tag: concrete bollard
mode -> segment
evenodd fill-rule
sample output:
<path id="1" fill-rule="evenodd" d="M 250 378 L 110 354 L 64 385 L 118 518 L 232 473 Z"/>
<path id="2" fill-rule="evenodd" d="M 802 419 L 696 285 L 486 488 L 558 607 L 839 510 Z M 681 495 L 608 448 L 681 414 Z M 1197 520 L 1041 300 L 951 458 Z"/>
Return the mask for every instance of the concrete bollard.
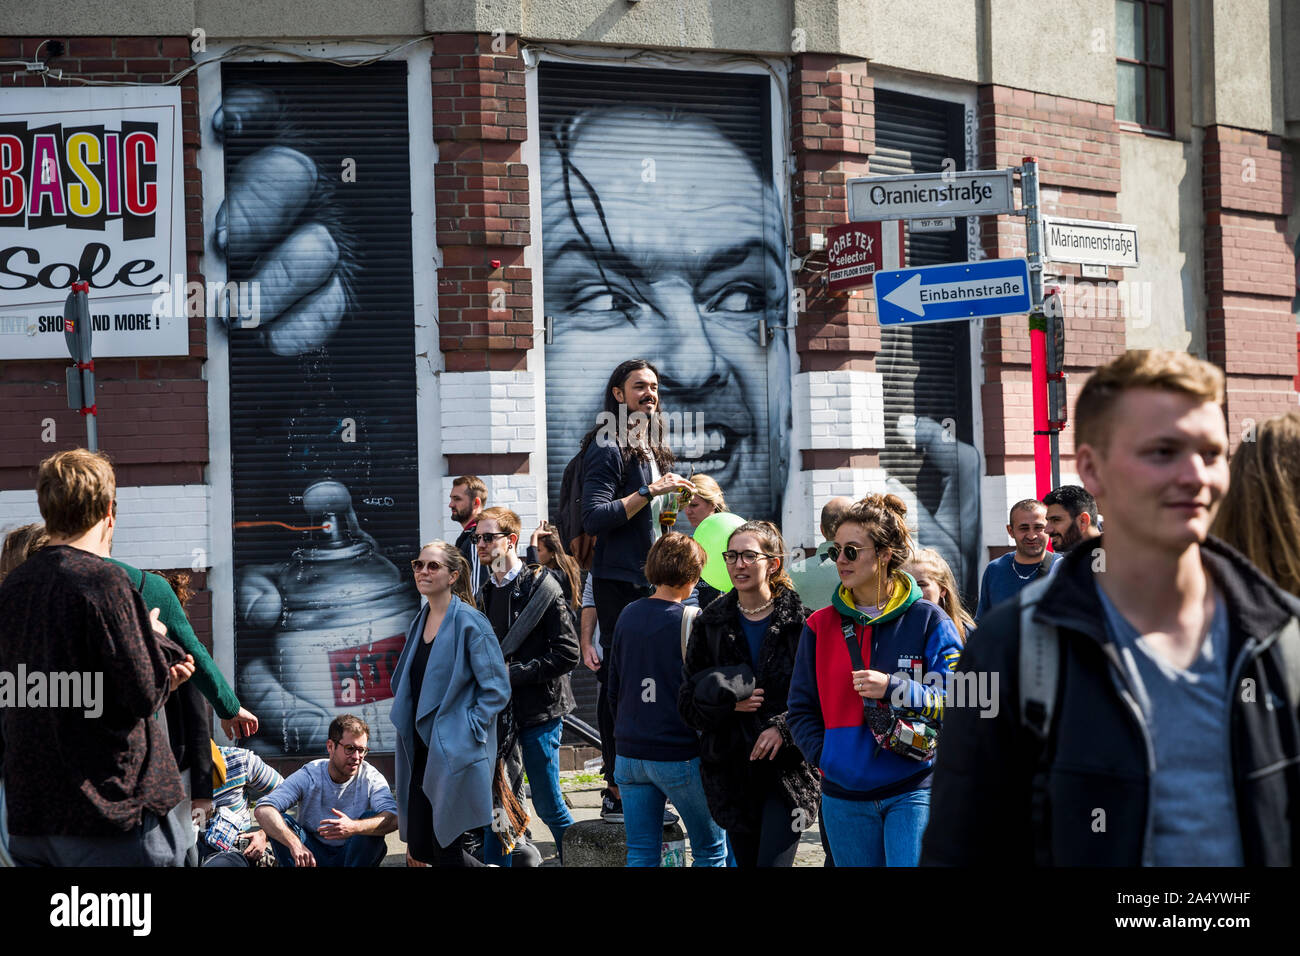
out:
<path id="1" fill-rule="evenodd" d="M 567 829 L 564 836 L 564 866 L 569 867 L 624 867 L 626 863 L 626 836 L 623 824 L 612 824 L 599 819 L 576 822 Z M 663 827 L 663 855 L 661 866 L 685 866 L 685 832 L 678 821 Z"/>

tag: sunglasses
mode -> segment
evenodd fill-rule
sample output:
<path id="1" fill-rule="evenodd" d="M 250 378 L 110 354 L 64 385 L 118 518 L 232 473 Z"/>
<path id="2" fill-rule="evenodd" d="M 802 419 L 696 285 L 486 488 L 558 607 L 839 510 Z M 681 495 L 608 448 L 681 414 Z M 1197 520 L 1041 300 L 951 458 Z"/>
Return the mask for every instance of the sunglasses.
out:
<path id="1" fill-rule="evenodd" d="M 359 747 L 352 745 L 344 745 L 335 741 L 336 747 L 340 747 L 350 756 L 357 754 L 363 757 L 369 752 L 369 748 L 363 747 Z"/>
<path id="2" fill-rule="evenodd" d="M 859 555 L 865 551 L 865 547 L 860 547 L 852 545 L 843 546 L 842 548 L 838 545 L 831 545 L 827 551 L 827 555 L 833 563 L 837 562 L 841 553 L 845 555 L 849 562 L 854 562 L 858 559 Z"/>
<path id="3" fill-rule="evenodd" d="M 419 573 L 427 568 L 430 572 L 434 572 L 446 566 L 437 561 L 431 561 L 413 560 L 410 562 L 413 572 Z"/>
<path id="4" fill-rule="evenodd" d="M 476 543 L 486 543 L 498 537 L 509 536 L 508 532 L 495 532 L 493 533 L 485 533 L 472 535 L 470 539 Z"/>

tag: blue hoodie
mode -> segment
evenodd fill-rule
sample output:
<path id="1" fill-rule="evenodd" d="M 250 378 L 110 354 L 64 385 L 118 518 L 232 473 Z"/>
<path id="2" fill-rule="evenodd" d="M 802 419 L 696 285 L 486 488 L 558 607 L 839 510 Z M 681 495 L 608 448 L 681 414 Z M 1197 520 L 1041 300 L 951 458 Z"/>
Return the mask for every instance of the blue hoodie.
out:
<path id="1" fill-rule="evenodd" d="M 942 717 L 944 688 L 917 681 L 917 674 L 946 674 L 953 671 L 963 649 L 955 627 L 943 609 L 921 598 L 916 582 L 904 572 L 894 572 L 892 594 L 879 615 L 872 618 L 854 608 L 851 593 L 841 585 L 831 605 L 808 617 L 798 648 L 788 699 L 788 726 L 804 757 L 823 772 L 823 792 L 846 799 L 879 799 L 928 786 L 933 760 L 921 762 L 880 749 L 863 718 L 863 698 L 853 689 L 851 663 L 842 628 L 843 619 L 852 620 L 866 668 L 892 674 L 885 701 L 901 698 L 905 706 L 935 721 Z"/>

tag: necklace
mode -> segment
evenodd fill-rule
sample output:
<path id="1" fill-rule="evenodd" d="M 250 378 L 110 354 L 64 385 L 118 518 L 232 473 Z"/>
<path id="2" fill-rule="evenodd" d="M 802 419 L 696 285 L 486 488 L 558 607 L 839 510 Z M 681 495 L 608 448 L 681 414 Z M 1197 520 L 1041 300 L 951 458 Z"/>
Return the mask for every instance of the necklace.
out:
<path id="1" fill-rule="evenodd" d="M 1011 564 L 1013 571 L 1020 580 L 1027 581 L 1033 578 L 1038 572 L 1040 565 L 1034 565 L 1029 575 L 1021 575 L 1016 568 L 1017 562 L 1013 559 Z"/>
<path id="2" fill-rule="evenodd" d="M 772 607 L 774 602 L 774 597 L 765 603 L 754 608 L 747 608 L 740 604 L 738 599 L 738 606 L 742 612 L 753 615 L 754 614 L 758 614 Z"/>

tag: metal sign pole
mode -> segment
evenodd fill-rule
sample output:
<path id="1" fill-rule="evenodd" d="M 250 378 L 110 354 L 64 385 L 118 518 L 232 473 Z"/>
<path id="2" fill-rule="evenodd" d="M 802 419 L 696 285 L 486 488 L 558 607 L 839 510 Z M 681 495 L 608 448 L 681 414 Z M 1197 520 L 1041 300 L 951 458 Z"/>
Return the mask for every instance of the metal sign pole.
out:
<path id="1" fill-rule="evenodd" d="M 1054 432 L 1049 423 L 1047 375 L 1052 365 L 1052 336 L 1047 334 L 1047 321 L 1043 306 L 1043 236 L 1037 159 L 1033 157 L 1024 157 L 1020 168 L 1023 209 L 1026 227 L 1026 243 L 1031 301 L 1029 320 L 1034 431 L 1034 451 L 1037 497 L 1041 499 L 1059 482 L 1059 461 Z"/>
<path id="2" fill-rule="evenodd" d="M 76 409 L 87 419 L 87 449 L 93 452 L 98 451 L 93 352 L 92 347 L 92 324 L 88 302 L 88 281 L 79 281 L 73 283 L 65 303 L 64 318 L 65 341 L 75 365 L 68 370 L 69 407 Z"/>

